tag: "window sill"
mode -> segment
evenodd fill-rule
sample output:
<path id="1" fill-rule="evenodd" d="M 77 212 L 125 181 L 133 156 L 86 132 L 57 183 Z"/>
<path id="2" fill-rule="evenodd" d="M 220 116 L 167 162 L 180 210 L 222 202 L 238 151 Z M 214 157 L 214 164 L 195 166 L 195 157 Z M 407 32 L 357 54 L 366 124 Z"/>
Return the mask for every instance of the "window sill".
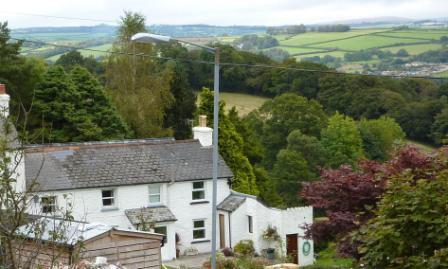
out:
<path id="1" fill-rule="evenodd" d="M 191 241 L 191 244 L 206 243 L 211 242 L 210 240 L 206 239 L 199 239 L 197 240 Z"/>
<path id="2" fill-rule="evenodd" d="M 103 207 L 101 210 L 101 212 L 115 211 L 118 210 L 118 207 Z"/>
<path id="3" fill-rule="evenodd" d="M 191 205 L 200 204 L 207 204 L 210 202 L 206 200 L 198 200 L 197 201 L 193 201 L 189 204 Z"/>
<path id="4" fill-rule="evenodd" d="M 148 204 L 147 208 L 148 207 L 159 207 L 164 205 L 160 202 L 161 203 L 154 203 Z"/>

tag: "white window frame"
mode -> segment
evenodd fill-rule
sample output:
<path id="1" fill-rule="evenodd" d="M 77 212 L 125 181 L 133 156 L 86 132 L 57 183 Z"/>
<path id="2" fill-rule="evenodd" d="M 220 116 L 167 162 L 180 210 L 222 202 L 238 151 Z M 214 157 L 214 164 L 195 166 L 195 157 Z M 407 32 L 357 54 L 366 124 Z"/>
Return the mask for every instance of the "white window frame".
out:
<path id="1" fill-rule="evenodd" d="M 112 188 L 108 189 L 101 189 L 101 204 L 103 208 L 115 208 L 116 206 L 116 189 Z M 107 197 L 103 197 L 103 191 L 110 191 L 112 192 L 112 196 Z M 104 205 L 104 200 L 107 200 L 105 199 L 110 199 L 112 200 L 112 204 L 110 205 Z"/>
<path id="2" fill-rule="evenodd" d="M 148 186 L 148 204 L 151 205 L 160 205 L 162 202 L 162 185 L 160 184 L 152 184 Z M 159 191 L 158 194 L 151 194 L 151 191 L 150 191 L 152 187 L 158 187 Z M 157 196 L 159 197 L 159 201 L 157 202 L 151 202 L 151 197 L 153 196 Z"/>
<path id="3" fill-rule="evenodd" d="M 57 202 L 57 196 L 55 195 L 45 195 L 47 196 L 43 196 L 40 198 L 41 210 L 43 214 L 51 214 L 56 212 Z M 46 204 L 48 203 L 45 203 L 44 205 L 44 199 L 53 199 L 53 203 Z M 44 210 L 45 207 L 51 209 L 48 211 Z"/>
<path id="4" fill-rule="evenodd" d="M 193 224 L 192 235 L 193 241 L 197 241 L 206 239 L 207 238 L 206 229 L 206 219 L 195 219 L 193 220 Z M 194 232 L 198 230 L 203 230 L 204 232 L 204 237 L 198 238 L 194 238 Z M 195 227 L 194 223 L 198 221 L 202 221 L 204 226 L 196 228 Z"/>
<path id="5" fill-rule="evenodd" d="M 200 201 L 205 200 L 205 181 L 195 181 L 193 182 L 192 183 L 192 200 L 195 201 Z M 203 194 L 203 198 L 201 198 L 195 199 L 193 194 L 196 192 L 202 192 Z M 196 183 L 202 183 L 202 188 L 195 188 L 194 185 Z"/>

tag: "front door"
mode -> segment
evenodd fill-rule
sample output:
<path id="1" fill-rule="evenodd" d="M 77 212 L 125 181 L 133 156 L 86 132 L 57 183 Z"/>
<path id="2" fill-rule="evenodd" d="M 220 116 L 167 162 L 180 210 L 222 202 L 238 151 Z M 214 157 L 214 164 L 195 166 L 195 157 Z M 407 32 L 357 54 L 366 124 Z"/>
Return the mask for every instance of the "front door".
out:
<path id="1" fill-rule="evenodd" d="M 293 262 L 296 264 L 298 264 L 298 234 L 288 234 L 287 236 L 286 234 L 287 244 L 287 255 L 289 255 L 293 258 Z"/>
<path id="2" fill-rule="evenodd" d="M 223 214 L 219 214 L 219 220 L 220 238 L 220 249 L 226 248 L 225 247 L 225 216 Z"/>

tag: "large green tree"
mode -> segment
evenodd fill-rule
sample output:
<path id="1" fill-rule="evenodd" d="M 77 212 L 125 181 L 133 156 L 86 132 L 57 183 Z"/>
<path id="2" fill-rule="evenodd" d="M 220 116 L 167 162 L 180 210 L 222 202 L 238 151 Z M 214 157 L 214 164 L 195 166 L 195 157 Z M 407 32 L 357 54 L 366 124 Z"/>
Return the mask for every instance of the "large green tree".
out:
<path id="1" fill-rule="evenodd" d="M 145 23 L 145 17 L 139 13 L 125 12 L 125 14 L 121 19 L 117 38 L 113 45 L 111 53 L 107 59 L 106 68 L 106 88 L 118 110 L 137 137 L 141 138 L 171 135 L 170 131 L 163 128 L 163 124 L 166 111 L 171 105 L 173 101 L 173 96 L 171 92 L 169 83 L 171 72 L 158 65 L 154 59 L 157 56 L 153 45 L 134 42 L 130 40 L 133 34 L 140 32 L 146 32 Z"/>
<path id="2" fill-rule="evenodd" d="M 287 206 L 296 206 L 300 204 L 300 200 L 298 199 L 298 195 L 302 183 L 311 180 L 311 175 L 308 167 L 308 163 L 302 153 L 289 149 L 281 149 L 277 155 L 277 160 L 272 171 L 272 175 L 276 182 L 277 190 L 285 202 Z"/>
<path id="3" fill-rule="evenodd" d="M 362 138 L 364 151 L 367 158 L 373 160 L 382 161 L 386 161 L 390 156 L 394 148 L 394 145 L 397 145 L 401 143 L 405 136 L 405 134 L 401 128 L 396 122 L 393 118 L 383 116 L 378 119 L 369 120 L 363 119 L 359 122 L 358 127 Z"/>
<path id="4" fill-rule="evenodd" d="M 115 109 L 111 105 L 98 81 L 85 69 L 81 67 L 74 68 L 71 73 L 66 73 L 62 67 L 58 66 L 54 66 L 49 68 L 36 90 L 32 116 L 29 127 L 36 138 L 43 137 L 44 141 L 53 142 L 83 141 L 96 140 L 122 139 L 129 135 L 129 131 L 127 126 L 119 116 Z"/>
<path id="5" fill-rule="evenodd" d="M 219 152 L 227 164 L 234 174 L 234 178 L 232 184 L 232 188 L 237 191 L 250 194 L 258 195 L 259 193 L 253 168 L 247 157 L 244 155 L 243 146 L 244 140 L 237 131 L 233 123 L 226 114 L 224 110 L 224 103 L 221 101 L 219 111 Z M 198 108 L 198 113 L 207 116 L 208 119 L 213 119 L 213 92 L 206 88 L 204 88 L 200 95 L 200 104 Z M 209 126 L 213 126 L 213 120 L 208 121 Z"/>
<path id="6" fill-rule="evenodd" d="M 164 127 L 173 129 L 175 139 L 186 139 L 191 137 L 191 123 L 193 120 L 196 107 L 196 95 L 189 83 L 186 71 L 182 64 L 175 62 L 168 62 L 167 67 L 171 73 L 171 77 L 169 85 L 171 94 L 174 98 L 174 101 L 169 108 L 166 109 L 164 120 Z"/>
<path id="7" fill-rule="evenodd" d="M 448 143 L 447 142 L 448 136 L 448 108 L 444 108 L 441 112 L 436 115 L 435 118 L 434 122 L 431 127 L 431 131 L 432 139 L 433 137 L 435 143 L 439 144 L 439 145 Z"/>
<path id="8" fill-rule="evenodd" d="M 327 154 L 327 165 L 333 168 L 336 168 L 343 164 L 347 164 L 354 165 L 358 159 L 364 156 L 363 151 L 362 139 L 359 131 L 357 128 L 356 123 L 352 118 L 337 113 L 328 119 L 328 127 L 322 130 L 321 138 L 321 142 Z"/>
<path id="9" fill-rule="evenodd" d="M 20 56 L 20 50 L 22 43 L 10 39 L 10 31 L 7 22 L 0 22 L 0 83 L 6 84 L 8 93 L 11 97 L 11 105 L 10 110 L 12 115 L 18 119 L 17 124 L 21 125 L 25 124 L 32 105 L 32 100 L 34 95 L 34 91 L 37 85 L 41 81 L 46 68 L 43 60 L 29 57 L 24 57 Z M 23 128 L 17 128 L 20 130 Z"/>
<path id="10" fill-rule="evenodd" d="M 266 149 L 266 154 L 265 163 L 268 167 L 274 163 L 278 152 L 287 146 L 287 136 L 294 130 L 300 130 L 303 134 L 318 137 L 320 136 L 321 129 L 325 127 L 327 123 L 327 117 L 321 105 L 316 100 L 309 100 L 304 97 L 291 93 L 287 93 L 266 102 L 259 110 L 259 116 L 263 122 L 262 142 Z"/>

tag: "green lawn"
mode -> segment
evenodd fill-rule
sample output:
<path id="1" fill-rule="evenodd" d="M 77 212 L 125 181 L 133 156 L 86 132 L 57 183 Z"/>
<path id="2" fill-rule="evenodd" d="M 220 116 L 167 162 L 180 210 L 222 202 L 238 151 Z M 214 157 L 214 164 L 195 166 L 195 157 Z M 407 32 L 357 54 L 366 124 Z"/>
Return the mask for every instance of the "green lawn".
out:
<path id="1" fill-rule="evenodd" d="M 310 268 L 314 268 L 312 267 L 321 268 L 334 268 L 345 269 L 352 268 L 352 267 L 354 260 L 349 258 L 341 258 L 337 256 L 336 251 L 336 247 L 334 243 L 330 243 L 328 248 L 318 253 L 317 254 L 316 262 L 315 262 L 313 266 L 308 267 Z"/>

